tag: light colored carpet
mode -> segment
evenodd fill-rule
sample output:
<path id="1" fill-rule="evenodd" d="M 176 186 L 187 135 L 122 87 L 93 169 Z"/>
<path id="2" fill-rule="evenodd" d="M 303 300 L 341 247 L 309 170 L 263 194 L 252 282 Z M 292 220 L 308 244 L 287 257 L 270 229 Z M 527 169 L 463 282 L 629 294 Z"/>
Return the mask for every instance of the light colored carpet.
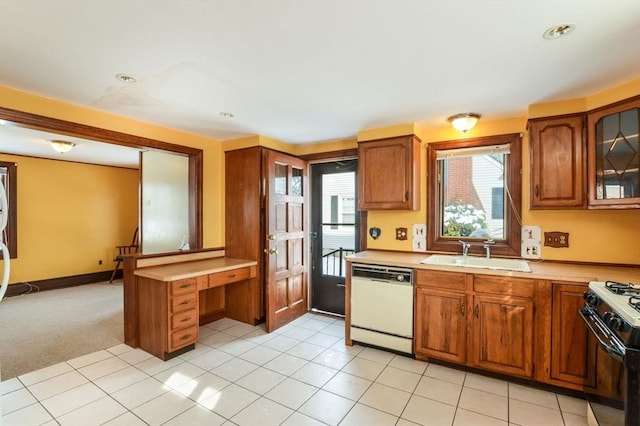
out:
<path id="1" fill-rule="evenodd" d="M 120 344 L 124 341 L 123 318 L 123 299 L 122 280 L 117 280 L 110 284 L 106 282 L 40 292 L 6 298 L 0 304 L 0 378 L 4 380 L 80 356 Z"/>

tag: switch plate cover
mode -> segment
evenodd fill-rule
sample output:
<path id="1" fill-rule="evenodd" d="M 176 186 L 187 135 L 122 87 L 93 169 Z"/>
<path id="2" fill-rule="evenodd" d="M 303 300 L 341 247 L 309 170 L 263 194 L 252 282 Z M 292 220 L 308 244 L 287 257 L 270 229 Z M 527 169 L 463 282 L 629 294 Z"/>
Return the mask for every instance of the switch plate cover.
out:
<path id="1" fill-rule="evenodd" d="M 412 231 L 412 251 L 419 251 L 423 252 L 426 251 L 426 224 L 413 224 Z"/>
<path id="2" fill-rule="evenodd" d="M 521 233 L 521 257 L 531 259 L 541 259 L 541 238 L 542 234 L 540 226 L 523 226 Z"/>

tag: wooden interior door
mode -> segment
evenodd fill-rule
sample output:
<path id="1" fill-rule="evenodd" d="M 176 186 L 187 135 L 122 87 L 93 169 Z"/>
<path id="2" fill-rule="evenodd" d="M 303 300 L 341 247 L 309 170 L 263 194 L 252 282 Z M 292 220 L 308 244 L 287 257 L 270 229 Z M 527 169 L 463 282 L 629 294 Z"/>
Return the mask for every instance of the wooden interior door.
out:
<path id="1" fill-rule="evenodd" d="M 306 210 L 307 174 L 306 162 L 297 158 L 273 151 L 266 151 L 264 169 L 266 173 L 265 192 L 265 227 L 267 231 L 265 247 L 266 321 L 266 330 L 270 332 L 284 325 L 303 314 L 307 311 L 308 303 L 306 274 L 307 270 Z"/>

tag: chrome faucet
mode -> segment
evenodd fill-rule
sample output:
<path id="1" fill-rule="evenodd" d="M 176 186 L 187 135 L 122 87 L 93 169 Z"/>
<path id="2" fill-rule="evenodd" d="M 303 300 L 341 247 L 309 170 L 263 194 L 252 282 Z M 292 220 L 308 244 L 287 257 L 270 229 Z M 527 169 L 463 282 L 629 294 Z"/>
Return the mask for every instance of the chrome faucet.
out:
<path id="1" fill-rule="evenodd" d="M 471 244 L 461 240 L 459 240 L 459 244 L 460 242 L 462 246 L 462 254 L 463 256 L 467 256 L 468 255 L 468 251 L 471 245 Z"/>
<path id="2" fill-rule="evenodd" d="M 495 240 L 494 240 L 491 238 L 487 239 L 489 240 L 484 241 L 484 243 L 483 247 L 485 250 L 487 259 L 490 259 L 490 249 L 492 244 L 495 244 Z"/>

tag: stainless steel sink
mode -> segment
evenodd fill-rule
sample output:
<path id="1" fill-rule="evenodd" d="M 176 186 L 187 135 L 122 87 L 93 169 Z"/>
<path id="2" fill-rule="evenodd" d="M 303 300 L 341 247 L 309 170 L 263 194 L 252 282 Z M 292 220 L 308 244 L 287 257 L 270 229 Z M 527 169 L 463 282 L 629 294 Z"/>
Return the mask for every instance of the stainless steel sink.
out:
<path id="1" fill-rule="evenodd" d="M 488 259 L 483 257 L 452 255 L 440 255 L 436 254 L 424 259 L 421 263 L 425 264 L 447 266 L 475 268 L 502 270 L 507 270 L 523 272 L 531 272 L 528 262 L 522 259 L 514 259 L 492 258 Z"/>

